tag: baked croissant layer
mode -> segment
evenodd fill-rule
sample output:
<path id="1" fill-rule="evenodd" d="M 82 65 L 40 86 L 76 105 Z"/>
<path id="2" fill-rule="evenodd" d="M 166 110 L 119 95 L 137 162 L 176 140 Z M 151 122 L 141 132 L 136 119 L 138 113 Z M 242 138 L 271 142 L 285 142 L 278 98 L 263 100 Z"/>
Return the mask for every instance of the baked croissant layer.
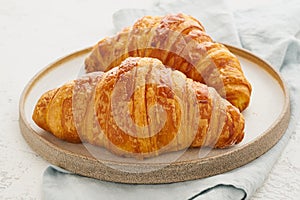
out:
<path id="1" fill-rule="evenodd" d="M 163 16 L 146 16 L 140 19 L 130 27 L 126 28 L 114 36 L 104 38 L 95 45 L 90 55 L 85 59 L 85 67 L 87 72 L 100 71 L 107 71 L 114 67 L 119 65 L 126 57 L 150 57 L 160 59 L 164 65 L 182 72 L 188 77 L 205 84 L 216 89 L 218 93 L 242 111 L 249 105 L 251 92 L 251 85 L 245 77 L 238 59 L 223 45 L 212 40 L 205 30 L 201 23 L 194 18 L 184 14 L 174 14 Z"/>
<path id="2" fill-rule="evenodd" d="M 224 148 L 241 142 L 244 136 L 244 118 L 238 109 L 217 93 L 215 89 L 186 77 L 182 72 L 166 67 L 160 60 L 153 58 L 128 57 L 118 66 L 106 72 L 90 73 L 79 79 L 69 82 L 58 88 L 47 92 L 41 96 L 36 105 L 33 114 L 33 120 L 40 127 L 65 141 L 74 143 L 85 142 L 102 147 L 118 155 L 141 158 L 155 156 L 167 152 L 176 151 L 192 147 L 203 147 Z"/>

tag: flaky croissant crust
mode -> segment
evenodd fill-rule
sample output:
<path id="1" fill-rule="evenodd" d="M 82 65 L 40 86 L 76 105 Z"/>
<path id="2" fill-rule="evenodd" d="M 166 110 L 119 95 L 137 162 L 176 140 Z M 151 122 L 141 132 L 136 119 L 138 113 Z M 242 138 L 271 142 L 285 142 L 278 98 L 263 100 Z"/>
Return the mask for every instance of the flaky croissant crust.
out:
<path id="1" fill-rule="evenodd" d="M 224 148 L 240 142 L 244 135 L 244 118 L 237 108 L 224 99 L 212 88 L 188 78 L 182 72 L 165 67 L 158 59 L 150 58 L 127 58 L 121 65 L 104 73 L 100 72 L 88 74 L 82 78 L 67 83 L 61 87 L 47 92 L 43 94 L 36 105 L 33 115 L 33 119 L 38 126 L 50 132 L 57 137 L 70 142 L 86 142 L 103 147 L 116 154 L 126 156 L 143 158 L 158 155 L 162 153 L 181 150 L 190 147 L 205 147 Z"/>
<path id="2" fill-rule="evenodd" d="M 120 64 L 126 57 L 150 57 L 157 58 L 167 66 L 182 72 L 188 77 L 206 84 L 216 89 L 218 93 L 242 111 L 249 105 L 251 92 L 251 86 L 244 74 L 237 58 L 223 45 L 213 41 L 199 21 L 192 17 L 184 14 L 172 14 L 164 16 L 146 16 L 140 19 L 130 27 L 126 28 L 114 36 L 105 38 L 100 41 L 94 47 L 91 54 L 85 59 L 85 67 L 87 72 L 100 71 L 106 71 Z"/>

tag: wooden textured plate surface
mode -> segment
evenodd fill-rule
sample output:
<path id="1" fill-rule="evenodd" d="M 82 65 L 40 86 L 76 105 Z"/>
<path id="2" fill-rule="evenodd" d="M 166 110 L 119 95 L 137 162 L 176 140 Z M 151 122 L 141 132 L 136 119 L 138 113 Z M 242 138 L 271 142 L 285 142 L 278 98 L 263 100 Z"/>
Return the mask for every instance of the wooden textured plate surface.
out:
<path id="1" fill-rule="evenodd" d="M 19 110 L 20 114 L 19 123 L 23 136 L 32 149 L 52 164 L 59 166 L 74 173 L 103 180 L 126 183 L 138 183 L 149 184 L 177 182 L 202 178 L 222 173 L 244 165 L 262 155 L 278 142 L 288 126 L 290 115 L 290 103 L 287 88 L 280 76 L 268 63 L 247 51 L 230 46 L 228 46 L 231 52 L 238 56 L 246 76 L 251 83 L 253 88 L 250 106 L 243 112 L 246 123 L 244 140 L 239 144 L 230 148 L 221 150 L 212 149 L 204 154 L 199 152 L 199 149 L 188 149 L 186 152 L 174 153 L 165 154 L 152 159 L 139 160 L 115 156 L 104 149 L 85 144 L 73 144 L 67 143 L 56 138 L 50 134 L 42 130 L 35 125 L 31 118 L 34 107 L 39 97 L 46 91 L 57 87 L 70 80 L 76 79 L 83 69 L 82 66 L 84 58 L 90 53 L 91 48 L 84 49 L 62 58 L 46 67 L 33 77 L 30 82 L 26 86 L 20 99 Z"/>

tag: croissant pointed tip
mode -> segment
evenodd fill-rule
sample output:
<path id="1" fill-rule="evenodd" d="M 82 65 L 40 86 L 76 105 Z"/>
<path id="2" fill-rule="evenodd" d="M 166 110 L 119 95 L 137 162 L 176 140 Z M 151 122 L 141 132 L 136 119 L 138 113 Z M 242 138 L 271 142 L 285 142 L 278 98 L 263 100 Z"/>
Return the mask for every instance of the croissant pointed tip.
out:
<path id="1" fill-rule="evenodd" d="M 49 104 L 55 95 L 57 93 L 58 89 L 53 89 L 43 94 L 38 101 L 34 109 L 32 116 L 33 121 L 41 128 L 47 131 L 50 131 L 50 129 L 47 122 L 46 115 Z"/>

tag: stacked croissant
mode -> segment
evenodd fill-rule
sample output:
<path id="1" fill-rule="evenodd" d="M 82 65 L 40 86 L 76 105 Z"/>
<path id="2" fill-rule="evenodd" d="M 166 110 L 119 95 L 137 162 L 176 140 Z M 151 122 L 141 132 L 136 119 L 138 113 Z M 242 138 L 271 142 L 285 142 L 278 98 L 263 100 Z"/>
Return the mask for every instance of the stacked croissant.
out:
<path id="1" fill-rule="evenodd" d="M 140 19 L 131 27 L 126 28 L 113 37 L 104 38 L 94 46 L 90 54 L 85 60 L 86 75 L 76 80 L 67 83 L 59 88 L 48 91 L 41 96 L 36 105 L 33 115 L 33 120 L 37 125 L 57 137 L 66 141 L 74 143 L 86 142 L 106 149 L 118 155 L 130 157 L 151 157 L 168 152 L 181 150 L 191 147 L 201 147 L 224 148 L 241 142 L 244 136 L 244 119 L 241 113 L 249 105 L 251 90 L 251 86 L 245 77 L 238 60 L 224 45 L 214 42 L 206 33 L 201 23 L 192 17 L 184 14 L 172 14 L 164 16 L 146 16 Z"/>

